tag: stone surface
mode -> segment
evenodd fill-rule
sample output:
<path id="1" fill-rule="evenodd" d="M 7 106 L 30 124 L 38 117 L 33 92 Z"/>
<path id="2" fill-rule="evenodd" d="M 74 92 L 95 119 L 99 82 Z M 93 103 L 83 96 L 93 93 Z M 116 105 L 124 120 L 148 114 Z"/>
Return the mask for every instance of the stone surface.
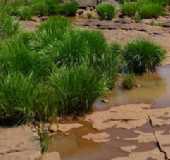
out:
<path id="1" fill-rule="evenodd" d="M 61 160 L 60 156 L 58 152 L 49 152 L 51 153 L 46 153 L 42 156 L 41 160 Z"/>
<path id="2" fill-rule="evenodd" d="M 133 40 L 137 38 L 142 38 L 150 40 L 155 42 L 162 46 L 162 47 L 166 49 L 167 53 L 166 59 L 164 60 L 163 64 L 170 64 L 170 44 L 169 46 L 170 40 L 170 27 L 166 27 L 165 28 L 165 23 L 168 26 L 170 20 L 170 16 L 168 19 L 164 20 L 166 22 L 159 22 L 159 20 L 157 20 L 153 26 L 153 24 L 149 24 L 147 23 L 152 23 L 152 20 L 147 20 L 147 22 L 143 21 L 140 23 L 135 23 L 132 19 L 126 18 L 121 18 L 113 19 L 113 21 L 100 21 L 97 19 L 76 19 L 76 20 L 72 22 L 76 25 L 83 26 L 92 29 L 99 29 L 104 35 L 109 43 L 113 42 L 117 42 L 123 44 L 125 44 L 131 40 Z"/>
<path id="3" fill-rule="evenodd" d="M 130 153 L 128 157 L 120 157 L 112 159 L 113 160 L 165 160 L 164 156 L 165 155 L 158 150 L 159 149 L 155 149 L 153 150 L 142 152 L 134 152 Z"/>
<path id="4" fill-rule="evenodd" d="M 82 138 L 89 140 L 91 140 L 97 143 L 101 143 L 110 141 L 110 135 L 109 134 L 105 132 L 100 132 L 102 133 L 90 133 L 86 135 L 85 134 Z"/>
<path id="5" fill-rule="evenodd" d="M 57 132 L 58 130 L 58 124 L 54 123 L 53 123 L 49 125 L 49 131 L 52 132 Z"/>
<path id="6" fill-rule="evenodd" d="M 63 132 L 67 132 L 71 130 L 72 129 L 74 129 L 82 127 L 83 125 L 79 123 L 76 123 L 64 124 L 59 123 L 59 129 L 58 127 L 59 131 Z"/>
<path id="7" fill-rule="evenodd" d="M 0 128 L 0 160 L 35 160 L 40 157 L 41 153 L 41 150 L 38 136 L 32 133 L 31 129 L 25 126 L 19 126 L 21 127 L 7 128 Z"/>

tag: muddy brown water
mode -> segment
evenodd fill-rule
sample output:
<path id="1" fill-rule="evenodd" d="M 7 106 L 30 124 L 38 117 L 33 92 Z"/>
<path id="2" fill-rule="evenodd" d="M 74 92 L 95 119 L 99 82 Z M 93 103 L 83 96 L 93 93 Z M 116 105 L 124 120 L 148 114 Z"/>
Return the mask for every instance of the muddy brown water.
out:
<path id="1" fill-rule="evenodd" d="M 139 143 L 135 140 L 129 142 L 126 138 L 133 138 L 137 136 L 133 129 L 128 130 L 119 128 L 112 128 L 105 131 L 111 135 L 110 141 L 103 143 L 96 143 L 90 140 L 83 139 L 82 136 L 91 133 L 96 133 L 100 132 L 91 127 L 91 125 L 86 122 L 82 122 L 84 126 L 77 129 L 72 129 L 67 136 L 62 133 L 59 133 L 51 137 L 48 152 L 56 151 L 60 153 L 62 160 L 110 160 L 116 157 L 125 157 L 129 154 L 121 149 L 122 146 L 129 146 L 129 144 L 137 147 L 135 151 L 140 152 L 156 148 L 156 144 L 153 142 L 149 142 L 146 144 Z M 137 83 L 141 86 L 132 90 L 124 90 L 119 87 L 117 87 L 106 96 L 108 103 L 104 103 L 99 100 L 98 99 L 94 105 L 94 110 L 102 110 L 107 108 L 124 104 L 143 103 L 152 104 L 153 107 L 165 107 L 170 106 L 170 65 L 165 65 L 167 66 L 162 66 L 157 69 L 157 74 L 149 74 L 137 77 Z M 146 123 L 145 125 L 137 129 L 143 132 L 148 133 L 152 130 L 149 124 Z"/>
<path id="2" fill-rule="evenodd" d="M 170 65 L 165 65 L 158 68 L 157 69 L 157 73 L 154 73 L 146 74 L 142 76 L 137 76 L 136 79 L 136 83 L 140 86 L 130 90 L 125 90 L 119 87 L 117 87 L 109 93 L 105 97 L 108 101 L 108 103 L 103 103 L 99 98 L 94 105 L 94 109 L 99 110 L 107 109 L 109 107 L 113 106 L 117 106 L 125 104 L 136 104 L 141 103 L 152 104 L 153 107 L 165 107 L 170 106 Z"/>

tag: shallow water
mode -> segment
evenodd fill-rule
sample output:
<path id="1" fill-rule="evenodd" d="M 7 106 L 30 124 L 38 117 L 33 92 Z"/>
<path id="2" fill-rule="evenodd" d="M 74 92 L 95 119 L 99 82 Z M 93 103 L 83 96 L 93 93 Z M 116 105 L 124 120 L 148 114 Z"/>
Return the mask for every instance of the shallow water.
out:
<path id="1" fill-rule="evenodd" d="M 107 160 L 111 159 L 115 157 L 128 156 L 128 154 L 120 149 L 121 146 L 128 146 L 130 142 L 121 140 L 128 137 L 137 137 L 131 128 L 131 130 L 126 130 L 118 128 L 113 128 L 106 131 L 111 135 L 111 141 L 104 143 L 97 143 L 83 139 L 82 140 L 82 136 L 91 133 L 98 133 L 98 131 L 92 128 L 92 126 L 86 122 L 81 122 L 84 126 L 77 129 L 72 129 L 69 133 L 69 135 L 65 135 L 61 133 L 59 133 L 51 137 L 51 140 L 49 146 L 49 152 L 56 151 L 60 153 L 62 160 Z M 165 65 L 167 66 L 162 66 L 157 69 L 157 73 L 152 74 L 148 74 L 141 76 L 137 77 L 137 83 L 141 86 L 132 90 L 124 90 L 119 87 L 117 87 L 107 95 L 108 103 L 104 103 L 99 100 L 94 104 L 94 110 L 102 110 L 113 106 L 125 104 L 142 103 L 147 103 L 152 104 L 153 107 L 165 107 L 170 106 L 170 65 Z M 141 144 L 137 143 L 134 139 L 133 143 L 131 140 L 130 144 L 139 146 L 140 151 L 145 151 L 149 149 L 154 149 L 156 144 L 155 143 Z M 147 124 L 137 129 L 146 132 L 150 132 L 151 128 L 149 127 L 151 126 Z M 116 138 L 119 134 L 119 139 Z"/>
<path id="2" fill-rule="evenodd" d="M 152 104 L 153 107 L 165 107 L 170 106 L 170 65 L 166 65 L 158 68 L 156 73 L 144 74 L 146 75 L 136 77 L 136 80 L 137 84 L 141 87 L 137 87 L 131 90 L 125 90 L 120 87 L 117 87 L 108 94 L 105 98 L 108 99 L 108 103 L 103 103 L 99 100 L 97 100 L 97 101 L 94 105 L 95 110 L 101 110 L 105 109 L 109 107 L 121 105 L 126 104 L 132 104 L 141 103 Z"/>

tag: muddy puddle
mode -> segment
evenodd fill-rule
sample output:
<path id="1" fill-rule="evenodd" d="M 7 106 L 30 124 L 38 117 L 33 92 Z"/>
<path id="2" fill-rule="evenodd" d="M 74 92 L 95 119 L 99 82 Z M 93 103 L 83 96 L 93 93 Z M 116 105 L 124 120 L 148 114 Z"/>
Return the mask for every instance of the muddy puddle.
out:
<path id="1" fill-rule="evenodd" d="M 58 133 L 52 136 L 50 140 L 49 148 L 48 152 L 52 152 L 56 151 L 60 153 L 62 160 L 116 160 L 120 157 L 127 158 L 132 151 L 135 153 L 129 156 L 146 156 L 146 159 L 150 158 L 151 159 L 153 158 L 161 160 L 163 156 L 160 152 L 157 146 L 157 143 L 154 137 L 153 130 L 151 124 L 146 120 L 143 125 L 129 129 L 112 127 L 107 129 L 101 130 L 100 131 L 94 128 L 90 122 L 78 122 L 84 125 L 76 129 L 72 129 L 66 133 Z M 140 86 L 132 90 L 126 91 L 118 87 L 117 87 L 106 96 L 108 101 L 109 102 L 105 103 L 98 99 L 94 106 L 94 110 L 100 111 L 101 110 L 105 110 L 110 107 L 122 105 L 127 104 L 139 104 L 137 103 L 150 104 L 154 108 L 170 106 L 170 65 L 165 65 L 167 66 L 162 66 L 157 69 L 157 74 L 149 74 L 142 76 L 137 77 L 137 84 Z M 130 122 L 131 124 L 131 120 L 125 120 Z"/>

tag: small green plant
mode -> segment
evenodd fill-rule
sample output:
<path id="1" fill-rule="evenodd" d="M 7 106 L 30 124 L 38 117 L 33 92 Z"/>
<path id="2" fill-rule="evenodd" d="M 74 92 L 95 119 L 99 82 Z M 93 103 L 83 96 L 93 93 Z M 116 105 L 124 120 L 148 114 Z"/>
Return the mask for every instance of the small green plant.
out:
<path id="1" fill-rule="evenodd" d="M 124 49 L 123 54 L 125 60 L 127 64 L 127 69 L 128 67 L 129 72 L 141 74 L 148 71 L 154 71 L 156 66 L 158 66 L 164 58 L 165 56 L 165 49 L 164 51 L 161 47 L 154 43 L 143 39 L 137 39 L 127 44 Z"/>
<path id="2" fill-rule="evenodd" d="M 18 21 L 17 21 L 12 17 L 3 12 L 0 12 L 0 38 L 2 39 L 7 38 L 13 35 L 18 32 L 18 30 L 19 26 Z"/>
<path id="3" fill-rule="evenodd" d="M 149 0 L 145 0 L 140 2 L 139 0 L 138 8 L 138 12 L 141 18 L 156 18 L 163 14 L 164 8 L 161 4 L 148 1 Z"/>
<path id="4" fill-rule="evenodd" d="M 48 151 L 48 147 L 50 139 L 49 134 L 48 136 L 47 130 L 46 132 L 43 128 L 39 128 L 38 133 L 38 134 L 40 138 L 41 152 L 44 153 Z"/>
<path id="5" fill-rule="evenodd" d="M 110 20 L 112 20 L 113 16 L 114 18 L 115 12 L 115 7 L 112 5 L 108 3 L 100 3 L 102 4 L 98 4 L 96 8 L 97 12 L 101 19 Z"/>
<path id="6" fill-rule="evenodd" d="M 33 107 L 34 101 L 36 97 L 36 88 L 33 83 L 31 75 L 27 77 L 25 77 L 21 74 L 19 73 L 15 73 L 17 74 L 9 74 L 6 76 L 0 78 L 0 118 L 8 120 L 9 119 L 13 119 L 19 122 L 28 120 L 32 119 L 33 115 Z"/>
<path id="7" fill-rule="evenodd" d="M 78 3 L 75 1 L 70 1 L 72 2 L 63 3 L 65 4 L 61 5 L 61 9 L 60 12 L 62 15 L 69 16 L 74 16 L 76 13 L 79 7 Z"/>
<path id="8" fill-rule="evenodd" d="M 137 9 L 137 2 L 127 2 L 123 3 L 122 7 L 122 11 L 123 15 L 130 16 L 130 17 L 135 16 Z"/>
<path id="9" fill-rule="evenodd" d="M 128 89 L 128 90 L 132 89 L 135 85 L 135 79 L 134 75 L 129 74 L 131 75 L 126 75 L 124 79 L 123 78 L 122 86 L 124 89 Z"/>
<path id="10" fill-rule="evenodd" d="M 81 66 L 70 68 L 61 68 L 54 71 L 50 77 L 50 81 L 53 88 L 54 88 L 57 102 L 58 110 L 59 114 L 71 114 L 78 115 L 82 114 L 91 110 L 92 104 L 97 97 L 103 92 L 105 87 L 103 82 L 96 73 L 85 65 L 81 65 Z"/>

